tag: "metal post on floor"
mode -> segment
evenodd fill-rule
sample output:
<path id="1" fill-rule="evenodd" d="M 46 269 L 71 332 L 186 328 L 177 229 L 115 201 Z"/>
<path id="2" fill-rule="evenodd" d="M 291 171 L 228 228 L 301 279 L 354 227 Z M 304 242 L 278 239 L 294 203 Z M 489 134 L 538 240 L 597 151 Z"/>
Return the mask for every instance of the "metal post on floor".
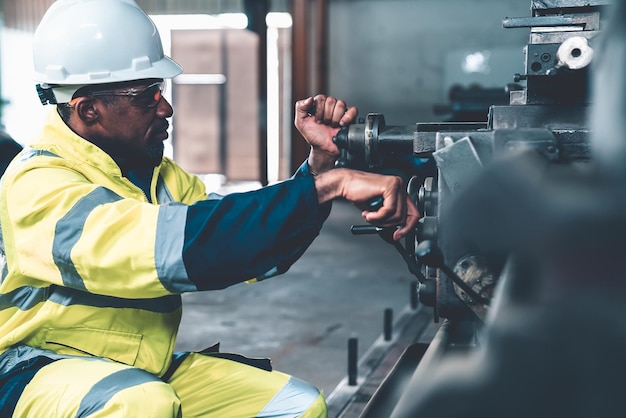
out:
<path id="1" fill-rule="evenodd" d="M 357 370 L 358 356 L 358 340 L 355 336 L 348 339 L 348 385 L 353 386 L 357 385 L 358 368 Z"/>

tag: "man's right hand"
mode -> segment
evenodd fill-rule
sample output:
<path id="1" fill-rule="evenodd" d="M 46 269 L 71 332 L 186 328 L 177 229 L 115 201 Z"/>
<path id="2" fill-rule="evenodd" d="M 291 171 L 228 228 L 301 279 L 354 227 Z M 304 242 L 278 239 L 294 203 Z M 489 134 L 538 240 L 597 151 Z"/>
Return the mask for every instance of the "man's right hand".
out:
<path id="1" fill-rule="evenodd" d="M 362 217 L 369 223 L 383 227 L 390 227 L 401 226 L 394 233 L 393 237 L 396 241 L 406 235 L 414 229 L 420 217 L 418 209 L 408 196 L 403 183 L 400 177 L 370 173 L 347 169 L 334 169 L 321 174 L 314 178 L 318 196 L 318 201 L 322 203 L 337 198 L 343 198 L 349 201 L 362 210 Z M 379 197 L 383 197 L 382 207 L 375 211 L 367 210 L 368 203 Z"/>

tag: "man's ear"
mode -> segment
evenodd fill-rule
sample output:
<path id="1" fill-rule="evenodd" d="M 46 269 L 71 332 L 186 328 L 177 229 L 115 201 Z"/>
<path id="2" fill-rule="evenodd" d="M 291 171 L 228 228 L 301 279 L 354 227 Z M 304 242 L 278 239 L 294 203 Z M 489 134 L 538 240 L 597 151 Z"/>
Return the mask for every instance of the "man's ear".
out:
<path id="1" fill-rule="evenodd" d="M 76 114 L 81 121 L 87 125 L 91 125 L 97 122 L 100 116 L 99 110 L 97 105 L 98 101 L 96 99 L 88 97 L 81 97 L 76 99 L 76 101 L 73 105 Z"/>

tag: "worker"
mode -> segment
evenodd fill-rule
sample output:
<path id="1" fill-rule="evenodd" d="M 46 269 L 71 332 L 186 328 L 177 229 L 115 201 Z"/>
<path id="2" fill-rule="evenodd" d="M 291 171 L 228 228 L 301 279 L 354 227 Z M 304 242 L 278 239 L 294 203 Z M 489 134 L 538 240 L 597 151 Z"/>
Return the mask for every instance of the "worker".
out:
<path id="1" fill-rule="evenodd" d="M 321 95 L 296 102 L 294 123 L 311 146 L 311 153 L 292 179 L 253 191 L 209 198 L 202 182 L 162 154 L 173 106 L 163 97 L 164 82 L 182 72 L 181 67 L 163 53 L 160 37 L 151 19 L 131 0 L 58 0 L 47 10 L 34 35 L 33 56 L 40 100 L 52 106 L 40 134 L 14 159 L 3 176 L 0 200 L 1 247 L 5 256 L 0 287 L 0 416 L 39 417 L 326 417 L 325 399 L 316 388 L 295 377 L 273 370 L 269 360 L 219 352 L 216 348 L 190 353 L 174 353 L 181 312 L 181 293 L 224 288 L 245 281 L 262 280 L 287 271 L 319 233 L 334 198 L 344 198 L 363 210 L 365 221 L 382 226 L 397 226 L 394 237 L 399 239 L 415 227 L 419 215 L 399 178 L 333 168 L 339 151 L 331 140 L 340 127 L 355 120 L 357 109 L 334 97 Z M 382 196 L 382 208 L 368 210 L 366 204 Z"/>

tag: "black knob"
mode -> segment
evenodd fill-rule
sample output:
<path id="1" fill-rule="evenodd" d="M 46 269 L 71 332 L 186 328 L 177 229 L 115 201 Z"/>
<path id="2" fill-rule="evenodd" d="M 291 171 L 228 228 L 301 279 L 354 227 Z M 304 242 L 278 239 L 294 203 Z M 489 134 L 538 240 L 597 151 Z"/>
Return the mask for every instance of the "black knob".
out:
<path id="1" fill-rule="evenodd" d="M 424 264 L 430 267 L 441 268 L 444 266 L 443 255 L 440 249 L 430 240 L 426 240 L 419 243 L 419 244 L 416 248 L 415 253 L 419 260 Z"/>
<path id="2" fill-rule="evenodd" d="M 347 149 L 348 147 L 348 127 L 344 126 L 343 126 L 337 133 L 335 137 L 333 137 L 333 143 L 335 143 L 339 149 Z"/>

